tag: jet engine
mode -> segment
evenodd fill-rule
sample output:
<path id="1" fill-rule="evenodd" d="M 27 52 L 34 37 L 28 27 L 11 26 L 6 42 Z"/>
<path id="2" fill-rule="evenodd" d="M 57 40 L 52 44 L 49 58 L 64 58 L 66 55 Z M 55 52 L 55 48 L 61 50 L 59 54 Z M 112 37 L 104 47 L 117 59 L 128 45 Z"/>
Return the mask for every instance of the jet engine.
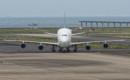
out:
<path id="1" fill-rule="evenodd" d="M 103 46 L 104 48 L 108 48 L 109 47 L 108 44 L 105 43 Z"/>
<path id="2" fill-rule="evenodd" d="M 86 47 L 86 50 L 90 50 L 91 48 L 88 44 Z"/>
<path id="3" fill-rule="evenodd" d="M 44 48 L 43 44 L 42 46 L 41 44 L 38 48 L 39 50 L 43 50 Z"/>
<path id="4" fill-rule="evenodd" d="M 23 43 L 22 45 L 21 43 L 21 48 L 25 48 L 26 46 L 27 45 Z"/>

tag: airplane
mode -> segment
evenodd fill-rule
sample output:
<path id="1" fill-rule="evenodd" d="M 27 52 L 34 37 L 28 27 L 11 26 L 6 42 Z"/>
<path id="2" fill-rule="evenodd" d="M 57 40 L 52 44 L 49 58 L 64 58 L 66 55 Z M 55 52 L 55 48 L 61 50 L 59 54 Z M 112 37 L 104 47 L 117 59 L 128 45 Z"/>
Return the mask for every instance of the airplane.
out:
<path id="1" fill-rule="evenodd" d="M 77 45 L 87 44 L 86 45 L 86 50 L 90 50 L 91 48 L 92 47 L 88 44 L 93 43 L 104 43 L 103 46 L 104 48 L 108 48 L 110 46 L 106 43 L 108 42 L 117 41 L 125 41 L 123 40 L 111 40 L 99 41 L 95 41 L 81 42 L 76 42 L 74 43 L 71 41 L 72 37 L 73 36 L 81 34 L 84 34 L 82 33 L 78 33 L 72 34 L 72 30 L 68 28 L 64 27 L 64 28 L 59 29 L 57 33 L 58 34 L 51 33 L 47 33 L 45 34 L 56 35 L 57 37 L 58 42 L 57 43 L 47 42 L 43 42 L 33 41 L 29 41 L 15 40 L 3 40 L 6 41 L 18 41 L 22 42 L 21 47 L 21 48 L 25 48 L 26 46 L 25 42 L 26 43 L 37 43 L 41 45 L 37 48 L 40 50 L 43 50 L 44 48 L 43 44 L 46 45 L 51 45 L 52 47 L 52 52 L 56 52 L 55 47 L 59 47 L 59 52 L 63 52 L 63 48 L 65 50 L 67 50 L 67 52 L 70 52 L 70 48 L 73 47 L 74 47 L 74 52 L 77 52 L 77 48 L 78 50 Z"/>
<path id="2" fill-rule="evenodd" d="M 22 48 L 26 48 L 26 44 L 24 43 L 36 43 L 40 44 L 38 48 L 39 50 L 43 50 L 44 48 L 43 44 L 46 45 L 51 45 L 52 47 L 52 52 L 56 52 L 55 47 L 59 47 L 59 52 L 63 52 L 63 48 L 65 50 L 67 50 L 67 52 L 70 52 L 70 48 L 73 47 L 74 47 L 74 52 L 77 52 L 77 48 L 78 50 L 77 45 L 87 44 L 86 45 L 86 50 L 90 50 L 91 48 L 92 47 L 88 44 L 93 43 L 104 43 L 103 46 L 104 48 L 108 48 L 110 46 L 106 43 L 108 42 L 117 41 L 125 41 L 123 40 L 112 40 L 98 41 L 94 41 L 82 42 L 78 42 L 74 43 L 70 40 L 72 40 L 72 36 L 83 34 L 85 32 L 81 33 L 78 33 L 72 34 L 72 30 L 66 27 L 65 14 L 64 15 L 64 27 L 59 29 L 57 32 L 57 34 L 51 33 L 46 33 L 46 34 L 58 36 L 57 37 L 58 42 L 57 43 L 47 42 L 32 41 L 17 40 L 3 40 L 6 41 L 18 41 L 22 42 L 21 47 Z"/>

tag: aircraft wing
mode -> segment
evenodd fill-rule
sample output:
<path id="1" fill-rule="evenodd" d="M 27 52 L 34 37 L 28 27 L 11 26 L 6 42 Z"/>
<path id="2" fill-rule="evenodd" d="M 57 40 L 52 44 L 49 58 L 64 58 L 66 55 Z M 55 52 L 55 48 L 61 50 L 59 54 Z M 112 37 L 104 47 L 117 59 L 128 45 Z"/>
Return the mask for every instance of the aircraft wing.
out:
<path id="1" fill-rule="evenodd" d="M 94 41 L 82 42 L 73 43 L 71 44 L 72 46 L 77 45 L 87 44 L 94 43 L 101 43 L 112 42 L 116 42 L 120 41 L 118 42 L 122 41 L 126 41 L 124 40 L 105 40 L 103 41 Z"/>
<path id="2" fill-rule="evenodd" d="M 19 40 L 5 40 L 3 41 L 12 42 L 16 42 L 29 43 L 35 43 L 48 45 L 53 45 L 57 46 L 58 44 L 58 43 L 46 42 L 33 41 L 29 41 Z"/>

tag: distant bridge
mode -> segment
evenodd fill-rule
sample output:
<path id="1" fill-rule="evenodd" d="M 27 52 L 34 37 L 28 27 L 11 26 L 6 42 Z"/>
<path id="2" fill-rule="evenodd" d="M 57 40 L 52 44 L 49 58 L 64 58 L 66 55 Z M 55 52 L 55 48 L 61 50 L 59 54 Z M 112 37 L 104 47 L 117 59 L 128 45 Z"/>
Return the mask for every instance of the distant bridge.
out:
<path id="1" fill-rule="evenodd" d="M 130 27 L 130 20 L 129 22 L 127 21 L 79 21 L 81 25 L 81 27 Z"/>

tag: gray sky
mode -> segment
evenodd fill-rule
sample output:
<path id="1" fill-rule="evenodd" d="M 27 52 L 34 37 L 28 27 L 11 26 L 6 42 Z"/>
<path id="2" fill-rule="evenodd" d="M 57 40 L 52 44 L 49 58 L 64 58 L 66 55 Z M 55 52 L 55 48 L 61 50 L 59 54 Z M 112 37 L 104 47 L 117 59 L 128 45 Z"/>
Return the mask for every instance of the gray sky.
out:
<path id="1" fill-rule="evenodd" d="M 64 15 L 64 11 L 65 11 L 67 16 L 130 16 L 130 0 L 0 0 L 0 17 L 4 17 L 8 16 L 13 17 L 62 17 Z"/>

